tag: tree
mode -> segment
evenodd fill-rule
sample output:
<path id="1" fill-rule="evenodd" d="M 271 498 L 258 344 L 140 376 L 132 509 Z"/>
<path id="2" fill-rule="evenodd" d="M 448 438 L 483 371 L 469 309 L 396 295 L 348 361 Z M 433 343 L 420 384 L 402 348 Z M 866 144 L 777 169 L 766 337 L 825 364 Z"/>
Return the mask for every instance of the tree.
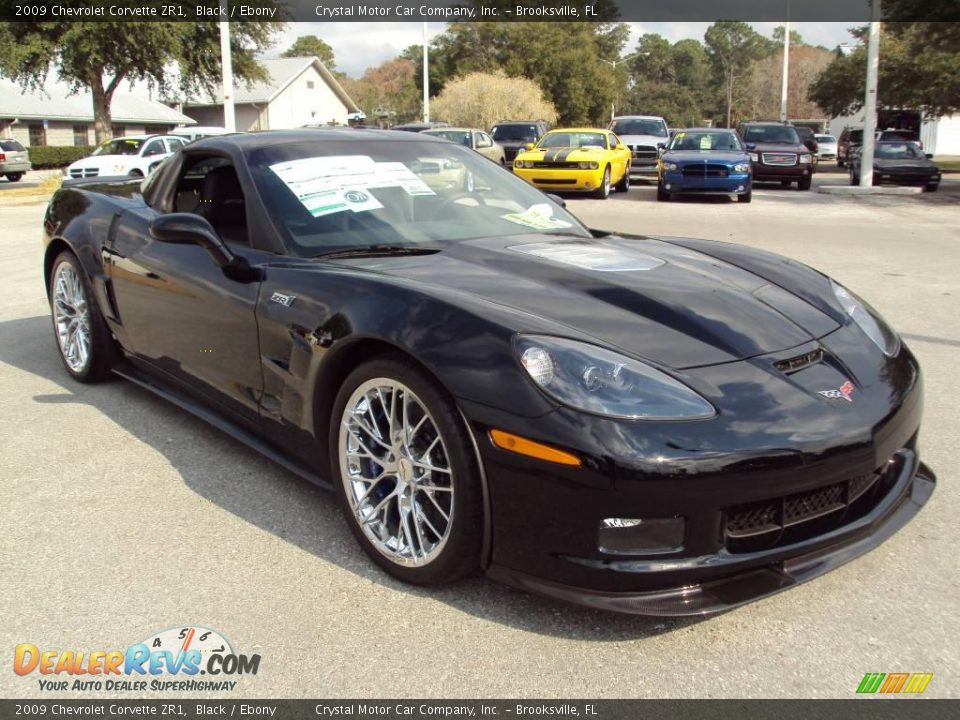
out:
<path id="1" fill-rule="evenodd" d="M 0 71 L 26 89 L 37 90 L 43 87 L 52 66 L 60 79 L 70 84 L 73 90 L 89 89 L 92 95 L 95 133 L 98 144 L 111 135 L 111 101 L 121 82 L 126 79 L 146 82 L 164 94 L 176 90 L 185 95 L 201 90 L 211 93 L 221 77 L 218 22 L 113 22 L 18 22 L 0 23 Z M 256 54 L 270 46 L 272 37 L 283 25 L 276 22 L 231 23 L 231 42 L 234 76 L 249 82 L 266 78 L 265 72 L 256 59 Z"/>
<path id="2" fill-rule="evenodd" d="M 934 118 L 960 111 L 960 34 L 959 23 L 923 22 L 884 23 L 880 39 L 880 57 L 877 99 L 878 107 L 912 108 Z M 810 89 L 810 99 L 835 116 L 852 114 L 863 107 L 866 64 L 866 48 L 862 45 L 850 55 L 838 55 L 820 75 Z M 853 33 L 863 42 L 865 35 L 865 28 Z"/>
<path id="3" fill-rule="evenodd" d="M 491 73 L 473 73 L 448 82 L 441 94 L 432 101 L 431 108 L 433 114 L 453 124 L 487 129 L 497 122 L 504 119 L 535 118 L 555 122 L 557 115 L 555 107 L 544 98 L 542 91 L 534 81 L 524 78 L 509 78 L 502 70 Z"/>
<path id="4" fill-rule="evenodd" d="M 801 45 L 790 49 L 787 106 L 787 117 L 798 119 L 823 118 L 826 114 L 824 109 L 809 99 L 809 90 L 818 77 L 831 62 L 834 56 L 830 51 L 810 46 Z M 783 55 L 782 51 L 756 61 L 744 81 L 741 92 L 741 108 L 748 117 L 756 119 L 773 119 L 779 116 L 781 101 L 781 84 L 775 81 L 782 77 L 782 61 Z"/>
<path id="5" fill-rule="evenodd" d="M 733 114 L 734 92 L 736 81 L 746 75 L 753 62 L 764 54 L 763 38 L 745 22 L 733 21 L 719 21 L 710 26 L 705 34 L 708 56 L 714 69 L 715 76 L 725 98 L 726 118 L 726 127 L 732 127 Z"/>
<path id="6" fill-rule="evenodd" d="M 774 28 L 772 36 L 774 41 L 778 46 L 782 47 L 784 41 L 785 27 L 781 25 Z M 790 30 L 790 46 L 801 46 L 806 44 L 799 32 L 795 30 Z"/>
<path id="7" fill-rule="evenodd" d="M 625 108 L 628 112 L 663 116 L 671 126 L 688 127 L 702 124 L 709 98 L 708 86 L 710 69 L 705 50 L 700 42 L 694 39 L 681 40 L 672 45 L 662 36 L 655 34 L 646 34 L 641 37 L 636 48 L 636 56 L 630 63 L 631 85 Z"/>
<path id="8" fill-rule="evenodd" d="M 364 111 L 367 116 L 391 123 L 416 119 L 421 114 L 422 100 L 415 83 L 416 68 L 414 62 L 402 57 L 387 61 L 376 67 L 367 69 L 360 79 L 345 78 L 341 83 L 346 91 Z"/>
<path id="9" fill-rule="evenodd" d="M 335 71 L 335 64 L 334 51 L 325 41 L 314 35 L 304 35 L 298 37 L 292 45 L 280 55 L 285 58 L 300 57 L 308 57 L 315 56 L 331 71 Z"/>

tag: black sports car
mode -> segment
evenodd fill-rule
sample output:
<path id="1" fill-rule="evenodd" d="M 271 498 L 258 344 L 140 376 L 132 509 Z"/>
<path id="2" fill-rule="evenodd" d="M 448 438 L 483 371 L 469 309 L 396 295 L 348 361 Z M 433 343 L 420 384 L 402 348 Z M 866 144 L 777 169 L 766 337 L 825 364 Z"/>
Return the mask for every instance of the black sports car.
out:
<path id="1" fill-rule="evenodd" d="M 177 403 L 303 476 L 336 489 L 355 536 L 376 563 L 401 580 L 422 584 L 451 581 L 481 569 L 505 583 L 556 597 L 623 612 L 672 615 L 713 613 L 786 589 L 873 548 L 909 521 L 932 494 L 935 476 L 919 462 L 916 447 L 922 404 L 919 365 L 897 335 L 858 297 L 815 270 L 788 259 L 737 245 L 687 239 L 628 236 L 587 229 L 557 202 L 466 148 L 418 134 L 360 130 L 309 130 L 205 138 L 177 152 L 144 182 L 82 182 L 57 192 L 46 212 L 44 268 L 58 346 L 68 374 L 85 383 L 117 373 Z"/>
<path id="2" fill-rule="evenodd" d="M 937 192 L 941 179 L 941 171 L 930 154 L 924 154 L 921 148 L 916 142 L 899 140 L 895 141 L 880 141 L 875 144 L 873 167 L 873 184 L 923 185 L 929 192 Z M 862 148 L 858 148 L 851 156 L 849 166 L 849 178 L 851 186 L 859 184 L 861 168 Z"/>

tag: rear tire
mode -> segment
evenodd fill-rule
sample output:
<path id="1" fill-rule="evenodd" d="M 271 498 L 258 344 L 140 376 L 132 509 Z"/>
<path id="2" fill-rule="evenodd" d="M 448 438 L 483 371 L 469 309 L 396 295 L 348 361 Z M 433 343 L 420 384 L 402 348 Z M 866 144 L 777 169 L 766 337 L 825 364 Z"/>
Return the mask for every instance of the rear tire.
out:
<path id="1" fill-rule="evenodd" d="M 102 381 L 110 376 L 112 368 L 120 358 L 120 349 L 113 338 L 96 302 L 90 282 L 76 257 L 72 253 L 65 251 L 56 257 L 51 270 L 49 299 L 56 341 L 60 356 L 66 370 L 75 380 L 85 383 Z"/>
<path id="2" fill-rule="evenodd" d="M 5 176 L 11 182 L 17 182 L 21 180 L 24 174 L 19 172 L 17 173 L 10 173 Z"/>
<path id="3" fill-rule="evenodd" d="M 328 440 L 334 483 L 352 533 L 373 561 L 396 579 L 421 586 L 449 583 L 474 573 L 480 566 L 483 509 L 479 470 L 467 431 L 452 399 L 442 386 L 402 356 L 384 356 L 359 366 L 344 380 L 333 407 Z"/>
<path id="4" fill-rule="evenodd" d="M 798 191 L 806 191 L 810 190 L 812 183 L 812 176 L 807 176 L 798 181 L 797 185 Z"/>

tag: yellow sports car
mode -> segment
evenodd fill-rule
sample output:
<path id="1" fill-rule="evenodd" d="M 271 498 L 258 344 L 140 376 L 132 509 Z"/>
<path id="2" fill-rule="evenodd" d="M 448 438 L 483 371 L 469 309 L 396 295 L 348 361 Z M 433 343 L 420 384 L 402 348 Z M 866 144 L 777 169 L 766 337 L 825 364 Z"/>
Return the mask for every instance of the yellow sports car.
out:
<path id="1" fill-rule="evenodd" d="M 518 154 L 513 164 L 513 173 L 542 190 L 592 192 L 597 198 L 607 198 L 613 185 L 619 192 L 629 190 L 631 152 L 614 133 L 602 129 L 580 128 L 552 130 L 545 134 L 536 145 L 529 145 L 527 150 Z"/>

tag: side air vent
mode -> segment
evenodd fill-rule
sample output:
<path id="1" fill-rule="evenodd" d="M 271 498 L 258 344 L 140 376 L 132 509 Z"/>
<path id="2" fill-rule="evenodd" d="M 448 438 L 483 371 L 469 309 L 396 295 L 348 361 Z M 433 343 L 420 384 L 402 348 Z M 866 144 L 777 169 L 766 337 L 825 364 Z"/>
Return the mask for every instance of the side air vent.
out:
<path id="1" fill-rule="evenodd" d="M 822 361 L 823 357 L 823 352 L 820 348 L 816 350 L 793 357 L 775 362 L 774 366 L 777 370 L 788 374 L 796 372 Z"/>

